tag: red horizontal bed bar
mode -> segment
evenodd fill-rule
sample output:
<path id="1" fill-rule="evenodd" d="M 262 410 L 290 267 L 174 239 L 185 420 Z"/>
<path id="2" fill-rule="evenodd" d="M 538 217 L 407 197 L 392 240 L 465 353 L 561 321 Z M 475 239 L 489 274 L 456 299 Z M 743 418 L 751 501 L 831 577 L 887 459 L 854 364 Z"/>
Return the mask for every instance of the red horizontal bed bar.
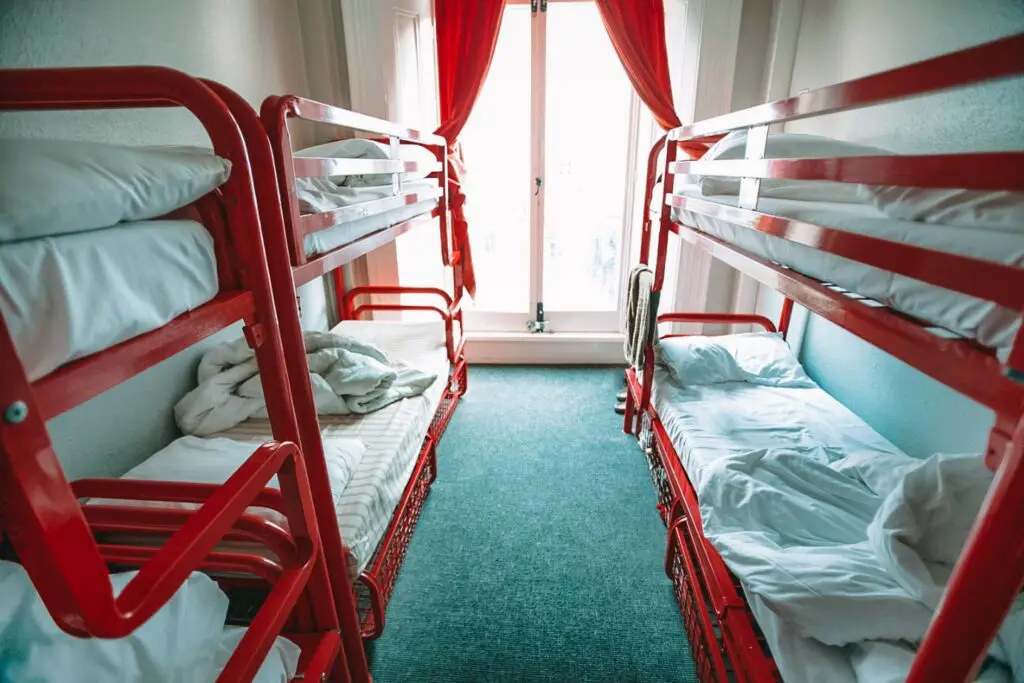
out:
<path id="1" fill-rule="evenodd" d="M 368 201 L 324 212 L 304 215 L 300 218 L 299 233 L 303 236 L 333 227 L 339 224 L 383 213 L 392 210 L 440 198 L 444 191 L 441 187 L 428 189 L 417 190 L 375 200 Z"/>
<path id="2" fill-rule="evenodd" d="M 678 128 L 668 133 L 669 140 L 676 141 L 696 140 L 705 136 L 727 133 L 735 129 L 793 121 L 904 99 L 1019 75 L 1024 71 L 1024 35 L 1019 34 L 970 48 L 845 82 L 803 92 L 790 98 L 759 105 Z"/>
<path id="3" fill-rule="evenodd" d="M 295 178 L 367 174 L 411 173 L 415 172 L 425 174 L 437 172 L 442 168 L 440 163 L 426 163 L 415 161 L 411 161 L 376 159 L 356 159 L 321 157 L 293 157 L 293 169 Z"/>
<path id="4" fill-rule="evenodd" d="M 983 153 L 903 156 L 866 156 L 831 158 L 793 159 L 751 159 L 699 161 L 677 161 L 670 165 L 669 172 L 711 176 L 814 180 L 867 184 L 996 191 L 1024 191 L 1024 152 L 987 152 Z"/>
<path id="5" fill-rule="evenodd" d="M 252 315 L 255 309 L 251 292 L 229 292 L 217 295 L 213 300 L 176 318 L 162 327 L 126 341 L 103 351 L 69 363 L 33 383 L 33 388 L 43 420 L 48 420 L 106 391 L 215 333 Z"/>
<path id="6" fill-rule="evenodd" d="M 674 195 L 666 199 L 666 204 L 756 230 L 765 234 L 833 254 L 890 272 L 923 281 L 933 285 L 993 302 L 1013 310 L 1024 309 L 1024 269 L 1017 267 L 819 225 L 681 195 Z"/>
<path id="7" fill-rule="evenodd" d="M 419 216 L 404 222 L 368 234 L 327 253 L 313 257 L 308 261 L 293 268 L 293 275 L 296 286 L 298 286 L 325 275 L 358 258 L 367 254 L 384 245 L 392 242 L 400 236 L 417 227 L 422 226 L 437 215 L 437 208 L 433 212 Z"/>
<path id="8" fill-rule="evenodd" d="M 445 139 L 435 134 L 405 127 L 399 124 L 293 95 L 268 98 L 267 102 L 285 111 L 291 116 L 310 121 L 334 125 L 352 130 L 370 133 L 433 146 L 447 146 Z"/>

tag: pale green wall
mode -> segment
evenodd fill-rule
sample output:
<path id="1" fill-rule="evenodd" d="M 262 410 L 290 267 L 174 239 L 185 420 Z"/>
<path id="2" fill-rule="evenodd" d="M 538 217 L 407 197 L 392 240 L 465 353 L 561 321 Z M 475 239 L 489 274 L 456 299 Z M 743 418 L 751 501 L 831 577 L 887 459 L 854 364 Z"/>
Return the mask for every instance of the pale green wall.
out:
<path id="1" fill-rule="evenodd" d="M 854 78 L 1024 30 L 1024 1 L 1014 0 L 806 0 L 791 92 Z M 801 358 L 812 378 L 904 450 L 915 455 L 983 450 L 992 419 L 991 413 L 827 321 L 811 315 L 802 338 Z M 1018 79 L 933 97 L 800 122 L 787 129 L 879 144 L 901 153 L 993 149 L 1024 149 L 1024 80 Z M 761 307 L 767 311 L 778 304 L 775 293 L 761 293 Z"/>

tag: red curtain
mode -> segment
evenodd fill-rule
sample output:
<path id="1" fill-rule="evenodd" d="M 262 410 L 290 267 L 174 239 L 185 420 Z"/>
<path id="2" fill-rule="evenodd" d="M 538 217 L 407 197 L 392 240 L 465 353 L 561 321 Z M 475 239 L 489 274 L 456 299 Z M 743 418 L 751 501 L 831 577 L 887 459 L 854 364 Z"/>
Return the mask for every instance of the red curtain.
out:
<path id="1" fill-rule="evenodd" d="M 620 60 L 634 88 L 661 127 L 668 130 L 682 125 L 674 107 L 665 34 L 665 17 L 663 0 L 595 0 L 603 22 Z M 679 146 L 693 156 L 699 156 L 706 150 L 706 146 L 698 143 L 683 143 Z"/>
<path id="2" fill-rule="evenodd" d="M 449 203 L 452 218 L 453 240 L 461 256 L 465 289 L 473 296 L 476 289 L 465 211 L 466 198 L 462 186 L 465 170 L 457 141 L 475 103 L 486 77 L 496 45 L 506 0 L 435 0 L 441 126 L 436 132 L 448 141 Z"/>

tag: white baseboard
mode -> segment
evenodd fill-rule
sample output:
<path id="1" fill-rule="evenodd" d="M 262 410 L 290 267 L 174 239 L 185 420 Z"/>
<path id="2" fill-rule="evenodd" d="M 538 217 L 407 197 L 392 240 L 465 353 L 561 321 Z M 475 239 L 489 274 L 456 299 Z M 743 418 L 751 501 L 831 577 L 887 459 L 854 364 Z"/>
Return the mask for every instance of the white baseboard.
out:
<path id="1" fill-rule="evenodd" d="M 520 333 L 472 332 L 467 334 L 466 349 L 467 360 L 471 364 L 558 365 L 574 364 L 587 365 L 625 365 L 623 350 L 623 335 L 616 333 L 560 333 L 542 334 Z"/>

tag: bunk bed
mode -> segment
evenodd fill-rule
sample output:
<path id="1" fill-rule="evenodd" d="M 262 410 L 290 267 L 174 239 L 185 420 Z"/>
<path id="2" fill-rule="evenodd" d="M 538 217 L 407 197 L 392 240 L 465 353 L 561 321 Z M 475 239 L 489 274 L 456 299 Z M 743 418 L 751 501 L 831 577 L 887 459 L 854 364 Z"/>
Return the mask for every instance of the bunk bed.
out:
<path id="1" fill-rule="evenodd" d="M 729 351 L 762 337 L 773 345 L 788 333 L 795 303 L 838 325 L 993 411 L 995 420 L 984 455 L 965 460 L 967 466 L 987 465 L 991 485 L 976 517 L 970 516 L 962 529 L 947 518 L 948 535 L 964 542 L 949 559 L 950 575 L 933 590 L 935 601 L 907 601 L 905 613 L 929 607 L 919 618 L 920 635 L 902 637 L 920 645 L 891 648 L 880 656 L 900 660 L 885 680 L 972 681 L 980 669 L 1020 679 L 1019 638 L 1003 639 L 1014 602 L 1024 583 L 1019 528 L 1024 448 L 1024 346 L 1019 333 L 1024 279 L 1020 192 L 1024 191 L 1024 152 L 1000 152 L 898 156 L 879 150 L 810 149 L 830 142 L 768 131 L 778 124 L 1024 75 L 1024 35 L 1015 36 L 672 130 L 651 150 L 646 199 L 658 196 L 642 227 L 641 264 L 647 264 L 657 234 L 650 302 L 639 361 L 626 370 L 628 390 L 624 430 L 637 436 L 648 461 L 668 539 L 666 561 L 701 681 L 862 680 L 864 659 L 840 675 L 847 662 L 824 656 L 812 662 L 786 617 L 792 605 L 767 600 L 722 531 L 721 518 L 765 504 L 754 496 L 728 504 L 717 486 L 725 469 L 747 456 L 794 448 L 804 454 L 856 445 L 866 472 L 873 466 L 898 482 L 920 463 L 904 455 L 809 380 L 786 349 L 780 353 L 797 380 L 785 387 L 735 367 L 723 371 L 724 383 L 685 383 L 670 353 L 692 353 L 702 360 L 727 356 L 741 366 L 741 354 Z M 779 322 L 757 314 L 657 312 L 670 239 L 673 234 L 782 294 Z M 753 326 L 765 332 L 713 338 L 664 333 L 664 326 L 677 323 Z M 701 158 L 677 159 L 684 143 L 718 141 Z M 969 219 L 936 211 L 935 197 L 947 208 L 966 202 L 977 209 Z M 1000 212 L 990 226 L 973 224 L 993 207 Z M 787 557 L 769 546 L 760 560 Z M 844 619 L 839 602 L 832 604 L 832 621 Z M 970 203 L 995 197 L 1001 201 L 986 206 Z"/>
<path id="2" fill-rule="evenodd" d="M 285 350 L 295 393 L 310 391 L 294 288 L 332 274 L 339 323 L 332 331 L 377 345 L 394 359 L 438 375 L 436 381 L 425 393 L 363 416 L 299 415 L 304 434 L 303 448 L 319 449 L 322 435 L 358 439 L 368 447 L 335 512 L 342 542 L 324 541 L 329 567 L 344 567 L 353 575 L 362 637 L 376 639 L 383 630 L 387 604 L 429 488 L 437 474 L 436 448 L 468 383 L 462 331 L 462 257 L 449 228 L 447 185 L 447 147 L 443 138 L 296 96 L 268 97 L 258 118 L 231 90 L 212 84 L 239 120 L 255 170 L 260 209 L 267 241 L 286 240 L 288 248 L 270 252 L 271 281 L 286 330 Z M 441 259 L 451 276 L 451 292 L 441 288 L 369 285 L 346 289 L 340 267 L 413 229 L 433 225 L 439 226 Z M 310 156 L 330 145 L 295 153 L 287 123 L 294 118 L 385 138 L 391 159 L 377 159 Z M 384 191 L 377 184 L 343 198 L 343 205 L 303 214 L 303 198 L 297 180 L 321 181 L 369 174 L 386 175 L 391 182 Z M 361 320 L 365 313 L 414 311 L 436 317 L 435 321 Z M 432 161 L 411 161 L 399 159 L 401 142 L 430 149 Z M 263 428 L 253 420 L 232 430 L 229 435 L 252 438 Z M 369 297 L 403 297 L 398 304 Z M 418 174 L 409 189 L 403 174 Z M 327 185 L 336 200 L 337 182 Z"/>
<path id="3" fill-rule="evenodd" d="M 74 636 L 95 639 L 131 639 L 196 590 L 199 570 L 216 578 L 208 597 L 234 585 L 259 585 L 266 598 L 239 630 L 226 631 L 219 681 L 253 680 L 271 649 L 290 642 L 299 648 L 297 681 L 344 675 L 345 659 L 315 512 L 317 494 L 306 475 L 310 457 L 302 451 L 261 233 L 251 168 L 242 136 L 230 111 L 206 84 L 178 71 L 159 67 L 0 70 L 0 108 L 11 111 L 184 107 L 201 122 L 214 150 L 130 149 L 64 141 L 4 143 L 16 149 L 17 173 L 6 176 L 4 243 L 1 252 L 5 312 L 0 327 L 0 397 L 4 410 L 0 433 L 0 529 L 3 546 L 5 588 L 16 586 L 21 570 L 33 588 L 20 604 L 40 603 L 59 629 Z M 222 485 L 91 478 L 69 483 L 50 441 L 46 422 L 195 344 L 239 322 L 260 369 L 272 440 L 254 445 Z M 182 168 L 178 157 L 158 168 L 139 158 L 152 154 L 190 157 L 189 183 L 196 164 L 220 167 L 208 186 L 183 199 L 181 178 L 168 178 Z M 287 531 L 250 511 L 251 507 L 272 508 L 287 525 Z M 161 645 L 197 642 L 180 630 L 160 634 Z M 166 651 L 170 662 L 181 663 L 197 652 Z M 235 551 L 221 545 L 238 540 L 260 550 Z M 79 649 L 76 660 L 84 676 L 90 657 Z M 120 641 L 95 640 L 98 652 Z M 24 191 L 29 203 L 16 201 L 12 189 Z M 111 576 L 111 572 L 135 568 L 137 573 Z M 166 510 L 145 504 L 176 504 Z"/>

